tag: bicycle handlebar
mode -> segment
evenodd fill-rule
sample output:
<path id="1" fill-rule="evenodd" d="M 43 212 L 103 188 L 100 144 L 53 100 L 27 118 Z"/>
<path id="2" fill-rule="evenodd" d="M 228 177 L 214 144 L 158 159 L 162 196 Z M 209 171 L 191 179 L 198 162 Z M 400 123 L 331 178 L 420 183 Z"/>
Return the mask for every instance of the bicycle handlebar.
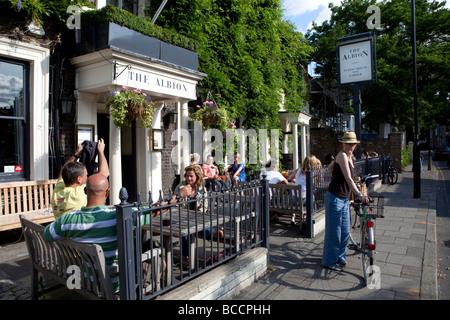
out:
<path id="1" fill-rule="evenodd" d="M 361 178 L 361 182 L 365 182 L 370 179 L 374 179 L 379 177 L 379 175 L 378 174 L 374 175 L 368 174 L 370 175 L 366 175 Z"/>
<path id="2" fill-rule="evenodd" d="M 374 202 L 374 198 L 370 197 L 368 197 L 369 199 L 369 203 L 364 203 L 359 200 L 360 199 L 355 199 L 354 202 L 354 204 L 361 204 L 366 205 L 375 203 Z"/>

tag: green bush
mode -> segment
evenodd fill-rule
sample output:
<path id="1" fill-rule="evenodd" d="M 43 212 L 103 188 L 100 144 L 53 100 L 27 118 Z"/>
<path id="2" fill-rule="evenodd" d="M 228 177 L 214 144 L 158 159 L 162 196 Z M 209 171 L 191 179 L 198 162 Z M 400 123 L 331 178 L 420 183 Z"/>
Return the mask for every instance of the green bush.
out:
<path id="1" fill-rule="evenodd" d="M 402 168 L 403 168 L 408 165 L 411 161 L 411 146 L 407 145 L 406 148 L 401 151 L 401 164 Z"/>
<path id="2" fill-rule="evenodd" d="M 127 11 L 121 9 L 112 5 L 108 5 L 100 9 L 83 12 L 81 18 L 81 25 L 83 29 L 99 23 L 113 22 L 119 25 L 141 33 L 148 36 L 161 40 L 172 45 L 187 49 L 192 51 L 196 51 L 198 47 L 197 41 L 186 37 L 171 30 L 165 29 L 153 24 L 148 20 L 138 17 Z"/>

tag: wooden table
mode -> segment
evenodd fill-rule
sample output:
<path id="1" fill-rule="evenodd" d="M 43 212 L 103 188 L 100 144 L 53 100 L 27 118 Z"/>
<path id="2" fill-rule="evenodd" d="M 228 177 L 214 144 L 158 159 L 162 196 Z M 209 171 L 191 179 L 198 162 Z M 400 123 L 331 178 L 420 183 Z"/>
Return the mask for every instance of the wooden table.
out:
<path id="1" fill-rule="evenodd" d="M 198 210 L 197 215 L 195 210 L 182 209 L 178 207 L 173 207 L 172 209 L 165 212 L 160 216 L 152 218 L 152 225 L 143 225 L 142 230 L 149 230 L 156 235 L 163 235 L 163 244 L 165 251 L 165 259 L 167 266 L 167 285 L 172 284 L 172 279 L 173 243 L 178 242 L 186 236 L 190 238 L 190 269 L 195 271 L 196 253 L 196 244 L 195 237 L 198 232 L 221 225 L 230 221 L 230 215 L 221 213 L 223 211 L 213 210 L 212 214 L 209 209 L 203 215 L 203 210 Z M 178 241 L 173 241 L 175 237 Z M 163 224 L 161 227 L 161 220 Z"/>

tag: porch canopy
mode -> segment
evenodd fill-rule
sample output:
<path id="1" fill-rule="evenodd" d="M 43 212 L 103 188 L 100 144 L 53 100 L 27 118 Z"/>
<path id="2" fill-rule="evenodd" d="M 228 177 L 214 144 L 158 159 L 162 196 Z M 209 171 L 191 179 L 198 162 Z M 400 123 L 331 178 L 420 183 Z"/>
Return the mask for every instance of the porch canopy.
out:
<path id="1" fill-rule="evenodd" d="M 110 93 L 121 90 L 122 86 L 132 89 L 139 89 L 149 95 L 155 103 L 156 110 L 153 116 L 152 129 L 161 129 L 161 110 L 165 103 L 175 102 L 179 119 L 176 125 L 177 129 L 188 129 L 188 102 L 197 99 L 196 86 L 207 75 L 197 70 L 198 62 L 198 56 L 195 52 L 171 45 L 113 23 L 109 23 L 105 25 L 96 26 L 91 30 L 81 30 L 77 38 L 77 55 L 69 60 L 76 68 L 76 89 L 77 107 L 76 122 L 80 124 L 97 124 L 97 113 L 105 113 L 105 97 Z M 151 129 L 139 128 L 136 131 L 136 158 L 137 186 L 138 190 L 160 190 L 162 186 L 162 179 L 161 152 L 152 152 L 150 145 Z M 111 203 L 119 203 L 118 194 L 122 186 L 121 141 L 121 131 L 110 121 L 110 130 L 109 161 L 110 171 Z M 179 142 L 175 152 L 179 169 L 184 165 L 188 165 L 188 154 L 183 154 Z M 99 138 L 95 133 L 95 139 Z"/>

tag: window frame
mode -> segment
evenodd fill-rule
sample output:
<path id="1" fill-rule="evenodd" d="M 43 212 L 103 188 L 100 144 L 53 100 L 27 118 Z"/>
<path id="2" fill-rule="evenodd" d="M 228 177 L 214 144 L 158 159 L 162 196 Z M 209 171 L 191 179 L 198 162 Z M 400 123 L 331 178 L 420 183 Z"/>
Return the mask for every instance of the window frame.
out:
<path id="1" fill-rule="evenodd" d="M 23 66 L 23 77 L 24 81 L 23 84 L 24 105 L 23 116 L 0 116 L 0 119 L 19 121 L 23 128 L 23 139 L 21 143 L 22 165 L 22 172 L 18 172 L 10 173 L 0 172 L 0 182 L 21 181 L 29 180 L 30 172 L 30 160 L 27 151 L 30 147 L 30 63 L 27 61 L 11 59 L 0 55 L 0 62 L 8 63 Z"/>

